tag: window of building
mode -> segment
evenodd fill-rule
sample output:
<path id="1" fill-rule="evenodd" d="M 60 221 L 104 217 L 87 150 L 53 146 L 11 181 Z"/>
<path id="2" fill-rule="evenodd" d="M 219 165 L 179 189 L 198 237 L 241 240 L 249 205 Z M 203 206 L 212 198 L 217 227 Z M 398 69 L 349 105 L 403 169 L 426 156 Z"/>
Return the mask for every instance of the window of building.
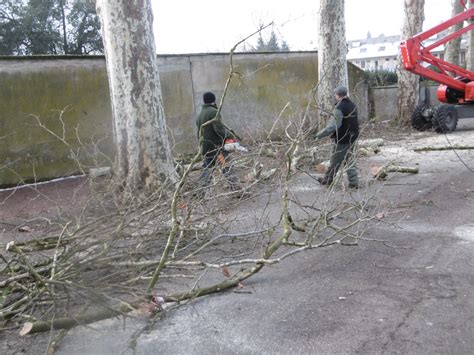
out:
<path id="1" fill-rule="evenodd" d="M 380 46 L 378 49 L 379 52 L 384 51 L 385 51 L 386 46 L 385 48 L 385 46 Z"/>
<path id="2" fill-rule="evenodd" d="M 391 59 L 389 58 L 384 59 L 387 61 L 388 61 Z"/>
<path id="3" fill-rule="evenodd" d="M 367 48 L 361 48 L 360 50 L 360 54 L 361 53 L 367 52 Z"/>
<path id="4" fill-rule="evenodd" d="M 366 64 L 365 60 L 363 60 L 360 62 L 360 66 L 363 70 L 365 68 Z"/>
<path id="5" fill-rule="evenodd" d="M 374 62 L 375 66 L 375 70 L 378 70 L 378 60 L 375 60 L 375 64 Z"/>

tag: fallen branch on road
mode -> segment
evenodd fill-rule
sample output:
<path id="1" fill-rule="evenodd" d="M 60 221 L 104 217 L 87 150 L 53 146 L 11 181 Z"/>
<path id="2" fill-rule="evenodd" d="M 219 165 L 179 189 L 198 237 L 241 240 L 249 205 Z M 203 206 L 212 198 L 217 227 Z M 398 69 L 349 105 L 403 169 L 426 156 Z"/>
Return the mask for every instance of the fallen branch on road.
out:
<path id="1" fill-rule="evenodd" d="M 360 147 L 372 149 L 372 150 L 376 148 L 384 145 L 384 140 L 381 138 L 377 138 L 375 139 L 368 139 L 359 141 L 358 145 Z"/>
<path id="2" fill-rule="evenodd" d="M 429 146 L 417 148 L 414 149 L 415 152 L 432 151 L 436 151 L 455 150 L 473 150 L 474 146 L 467 145 L 463 146 L 459 145 L 452 145 L 454 146 L 448 145 L 450 146 L 443 146 L 437 147 L 433 146 Z"/>
<path id="3" fill-rule="evenodd" d="M 387 165 L 389 166 L 377 167 L 372 167 L 372 174 L 374 178 L 379 179 L 385 179 L 388 175 L 388 173 L 399 172 L 397 173 L 402 173 L 417 174 L 420 170 L 416 167 L 401 166 L 393 165 Z"/>

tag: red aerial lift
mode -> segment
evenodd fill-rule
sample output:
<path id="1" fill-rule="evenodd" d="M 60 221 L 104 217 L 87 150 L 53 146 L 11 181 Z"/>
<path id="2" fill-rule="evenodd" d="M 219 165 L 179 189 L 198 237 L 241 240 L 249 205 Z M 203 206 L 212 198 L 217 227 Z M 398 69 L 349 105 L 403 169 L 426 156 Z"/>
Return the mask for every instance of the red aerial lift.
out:
<path id="1" fill-rule="evenodd" d="M 405 40 L 400 43 L 402 63 L 406 70 L 441 84 L 438 88 L 437 93 L 438 101 L 445 103 L 437 107 L 430 106 L 429 101 L 418 105 L 412 115 L 412 126 L 419 130 L 426 130 L 434 127 L 437 132 L 446 132 L 455 130 L 459 118 L 474 117 L 474 73 L 459 66 L 438 58 L 431 53 L 432 50 L 469 31 L 474 28 L 474 8 L 466 9 L 466 1 L 460 0 L 465 10 L 454 17 L 430 29 Z M 424 46 L 423 42 L 455 25 L 467 21 L 466 25 L 458 31 L 444 36 L 428 46 Z M 473 5 L 474 0 L 469 0 Z"/>

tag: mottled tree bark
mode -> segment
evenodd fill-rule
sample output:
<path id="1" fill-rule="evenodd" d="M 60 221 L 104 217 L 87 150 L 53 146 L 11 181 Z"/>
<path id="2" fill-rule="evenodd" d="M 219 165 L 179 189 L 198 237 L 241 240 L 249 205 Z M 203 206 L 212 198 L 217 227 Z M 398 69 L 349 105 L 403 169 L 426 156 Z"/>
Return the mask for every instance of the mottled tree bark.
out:
<path id="1" fill-rule="evenodd" d="M 445 60 L 451 63 L 456 65 L 460 65 L 460 58 L 461 36 L 453 39 L 446 43 Z M 451 17 L 453 17 L 462 12 L 464 9 L 459 0 L 451 0 L 452 4 L 452 8 Z M 449 33 L 453 33 L 463 28 L 463 23 L 461 22 L 450 28 Z"/>
<path id="2" fill-rule="evenodd" d="M 406 71 L 401 64 L 401 59 L 399 54 L 399 65 L 397 70 L 398 78 L 397 105 L 397 117 L 401 125 L 408 125 L 410 122 L 412 113 L 417 105 L 419 97 L 419 76 Z M 421 32 L 424 19 L 424 0 L 404 0 L 404 19 L 401 31 L 401 39 L 404 40 L 420 32 Z"/>
<path id="3" fill-rule="evenodd" d="M 318 62 L 319 68 L 319 83 L 317 95 L 319 111 L 320 123 L 324 122 L 332 112 L 335 100 L 334 95 L 334 88 L 341 85 L 348 87 L 347 54 L 347 47 L 345 31 L 344 0 L 321 0 L 318 21 L 319 26 L 318 30 L 319 34 Z"/>
<path id="4" fill-rule="evenodd" d="M 168 178 L 175 180 L 175 171 L 166 126 L 152 25 L 153 20 L 150 0 L 97 0 L 97 12 L 101 21 L 114 120 L 114 133 L 117 151 L 115 175 L 123 186 L 132 191 L 144 188 L 153 188 L 159 186 Z"/>
<path id="5" fill-rule="evenodd" d="M 466 69 L 470 71 L 474 71 L 474 31 L 469 31 L 467 34 L 466 56 Z M 468 2 L 468 7 L 473 9 L 474 5 L 469 1 Z"/>

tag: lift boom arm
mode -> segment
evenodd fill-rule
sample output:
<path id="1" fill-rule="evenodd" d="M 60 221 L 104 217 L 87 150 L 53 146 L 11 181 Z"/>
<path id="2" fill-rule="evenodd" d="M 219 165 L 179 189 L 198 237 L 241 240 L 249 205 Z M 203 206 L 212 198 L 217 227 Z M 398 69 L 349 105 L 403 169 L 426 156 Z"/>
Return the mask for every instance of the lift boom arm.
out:
<path id="1" fill-rule="evenodd" d="M 474 8 L 470 8 L 450 19 L 430 29 L 405 40 L 400 44 L 402 63 L 405 69 L 411 72 L 440 83 L 460 92 L 464 93 L 466 88 L 466 83 L 454 77 L 460 77 L 474 82 L 474 73 L 456 65 L 443 60 L 434 56 L 430 51 L 469 31 L 474 29 L 474 23 L 470 23 L 461 29 L 453 33 L 449 34 L 430 45 L 425 47 L 422 42 L 433 36 L 442 32 L 456 24 L 474 19 Z M 438 69 L 440 73 L 426 66 L 422 66 L 424 62 Z M 461 0 L 461 4 L 465 5 L 465 1 Z M 470 0 L 473 5 L 474 0 Z"/>

